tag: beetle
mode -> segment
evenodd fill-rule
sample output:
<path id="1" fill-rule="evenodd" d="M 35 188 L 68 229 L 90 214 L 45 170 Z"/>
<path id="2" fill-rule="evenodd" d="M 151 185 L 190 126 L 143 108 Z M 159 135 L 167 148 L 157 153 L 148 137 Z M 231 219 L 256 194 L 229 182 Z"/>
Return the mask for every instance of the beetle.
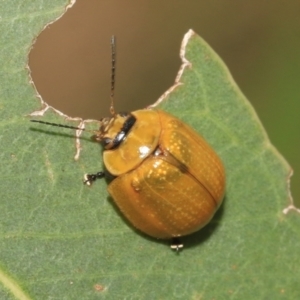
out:
<path id="1" fill-rule="evenodd" d="M 122 213 L 134 227 L 146 234 L 157 239 L 168 239 L 172 240 L 171 248 L 178 251 L 183 245 L 178 238 L 194 233 L 204 227 L 212 218 L 222 202 L 225 190 L 225 171 L 222 161 L 209 144 L 193 128 L 174 116 L 164 111 L 156 109 L 144 109 L 126 113 L 115 113 L 113 100 L 115 79 L 115 39 L 113 35 L 111 42 L 112 52 L 111 97 L 111 117 L 101 119 L 99 130 L 93 131 L 95 140 L 104 146 L 103 159 L 105 170 L 94 174 L 85 174 L 84 183 L 89 186 L 97 179 L 112 175 L 113 179 L 108 185 L 108 191 Z M 64 125 L 36 120 L 30 121 L 51 125 L 75 129 L 80 128 Z"/>

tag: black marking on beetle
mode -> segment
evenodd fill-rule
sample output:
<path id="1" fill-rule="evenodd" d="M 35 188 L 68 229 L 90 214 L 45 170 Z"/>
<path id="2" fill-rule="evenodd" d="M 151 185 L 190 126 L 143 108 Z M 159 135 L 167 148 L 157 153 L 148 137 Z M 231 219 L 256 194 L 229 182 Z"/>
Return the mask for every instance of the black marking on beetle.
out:
<path id="1" fill-rule="evenodd" d="M 131 115 L 126 119 L 121 129 L 112 141 L 109 139 L 104 138 L 103 142 L 105 146 L 105 148 L 111 150 L 116 148 L 120 145 L 127 135 L 133 126 L 135 124 L 136 120 L 135 116 Z"/>

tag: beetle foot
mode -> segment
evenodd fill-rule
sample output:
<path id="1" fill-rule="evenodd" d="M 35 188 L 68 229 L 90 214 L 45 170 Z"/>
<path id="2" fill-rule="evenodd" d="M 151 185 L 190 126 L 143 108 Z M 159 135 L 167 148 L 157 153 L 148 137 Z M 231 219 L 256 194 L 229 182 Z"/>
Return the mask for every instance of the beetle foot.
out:
<path id="1" fill-rule="evenodd" d="M 91 186 L 93 182 L 104 177 L 105 177 L 105 173 L 102 171 L 99 172 L 95 174 L 86 174 L 84 175 L 84 179 L 83 183 L 89 186 Z"/>
<path id="2" fill-rule="evenodd" d="M 170 248 L 173 250 L 175 250 L 177 253 L 184 247 L 183 242 L 182 244 L 179 238 L 173 238 L 172 241 Z"/>

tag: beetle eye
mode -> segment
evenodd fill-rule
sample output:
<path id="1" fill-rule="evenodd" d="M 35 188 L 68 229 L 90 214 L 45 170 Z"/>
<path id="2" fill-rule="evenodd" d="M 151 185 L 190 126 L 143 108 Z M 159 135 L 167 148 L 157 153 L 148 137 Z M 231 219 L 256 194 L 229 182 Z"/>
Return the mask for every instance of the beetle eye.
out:
<path id="1" fill-rule="evenodd" d="M 103 147 L 105 147 L 111 143 L 112 141 L 112 139 L 110 138 L 104 138 L 101 140 L 101 145 L 102 143 Z"/>

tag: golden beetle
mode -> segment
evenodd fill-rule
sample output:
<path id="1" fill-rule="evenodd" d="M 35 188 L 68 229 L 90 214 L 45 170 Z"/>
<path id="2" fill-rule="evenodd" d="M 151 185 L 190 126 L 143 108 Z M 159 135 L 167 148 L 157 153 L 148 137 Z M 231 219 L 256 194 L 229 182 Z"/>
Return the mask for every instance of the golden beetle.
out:
<path id="1" fill-rule="evenodd" d="M 175 117 L 161 110 L 147 109 L 132 112 L 115 114 L 112 101 L 111 111 L 113 117 L 101 119 L 99 131 L 94 131 L 96 140 L 104 145 L 103 159 L 106 171 L 115 178 L 108 184 L 108 191 L 121 211 L 133 226 L 150 236 L 160 239 L 174 239 L 171 248 L 178 250 L 183 246 L 177 238 L 188 235 L 204 227 L 211 219 L 221 204 L 224 195 L 225 183 L 225 174 L 223 165 L 219 157 L 201 136 L 189 126 Z M 84 183 L 90 185 L 98 178 L 105 177 L 106 172 L 98 172 L 97 174 L 86 174 Z M 113 100 L 115 62 L 114 53 L 114 38 L 112 38 L 112 47 L 112 98 Z M 77 129 L 77 127 L 68 126 L 33 120 L 31 121 Z"/>

